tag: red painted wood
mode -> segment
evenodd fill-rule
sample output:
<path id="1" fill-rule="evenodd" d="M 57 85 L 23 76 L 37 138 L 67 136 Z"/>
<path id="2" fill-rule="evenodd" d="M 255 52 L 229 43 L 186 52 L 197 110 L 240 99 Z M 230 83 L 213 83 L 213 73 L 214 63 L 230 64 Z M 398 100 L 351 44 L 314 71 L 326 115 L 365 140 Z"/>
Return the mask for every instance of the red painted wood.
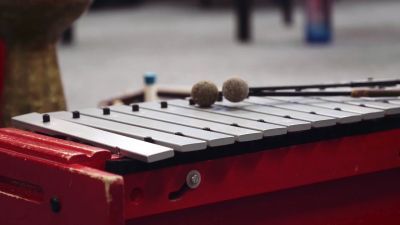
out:
<path id="1" fill-rule="evenodd" d="M 32 157 L 37 157 L 54 161 L 71 164 L 74 163 L 78 163 L 85 165 L 89 164 L 97 168 L 103 169 L 105 161 L 106 160 L 111 158 L 111 153 L 107 150 L 60 139 L 11 128 L 0 129 L 0 146 L 19 153 L 26 154 Z"/>
<path id="2" fill-rule="evenodd" d="M 400 129 L 328 140 L 188 164 L 183 164 L 165 168 L 120 176 L 104 171 L 101 166 L 108 157 L 92 157 L 105 150 L 14 129 L 0 129 L 0 224 L 14 225 L 31 224 L 58 224 L 63 225 L 88 224 L 103 225 L 190 224 L 194 225 L 203 224 L 215 225 L 220 224 L 245 224 L 254 225 L 269 224 L 286 225 L 290 224 L 341 225 L 353 224 L 368 225 L 382 224 L 397 225 L 400 220 L 400 143 Z M 178 199 L 173 200 L 167 199 L 170 193 L 179 189 L 184 183 L 186 175 L 192 169 L 198 170 L 202 175 L 202 182 L 198 189 L 187 191 Z M 62 208 L 60 213 L 51 212 L 49 200 L 55 196 L 61 200 Z"/>
<path id="3" fill-rule="evenodd" d="M 400 129 L 348 137 L 333 140 L 329 140 L 236 156 L 229 157 L 190 164 L 178 165 L 173 167 L 127 175 L 124 177 L 127 196 L 126 201 L 126 218 L 135 218 L 177 210 L 255 195 L 308 185 L 400 167 Z M 171 201 L 167 198 L 170 193 L 179 189 L 184 183 L 186 175 L 192 169 L 199 170 L 202 175 L 202 182 L 199 188 L 187 192 L 179 200 Z"/>
<path id="4" fill-rule="evenodd" d="M 398 225 L 400 220 L 400 169 L 381 172 L 348 178 L 265 194 L 208 205 L 127 221 L 125 225 L 152 225 L 156 224 L 175 225 L 220 225 L 224 224 L 235 225 L 357 225 Z"/>
<path id="5" fill-rule="evenodd" d="M 37 224 L 44 225 L 73 225 L 84 224 L 107 225 L 124 225 L 123 206 L 123 177 L 78 164 L 65 164 L 47 159 L 42 159 L 36 156 L 31 156 L 7 149 L 0 148 L 0 224 L 15 225 Z M 61 211 L 56 213 L 51 210 L 50 199 L 57 196 L 61 203 Z"/>

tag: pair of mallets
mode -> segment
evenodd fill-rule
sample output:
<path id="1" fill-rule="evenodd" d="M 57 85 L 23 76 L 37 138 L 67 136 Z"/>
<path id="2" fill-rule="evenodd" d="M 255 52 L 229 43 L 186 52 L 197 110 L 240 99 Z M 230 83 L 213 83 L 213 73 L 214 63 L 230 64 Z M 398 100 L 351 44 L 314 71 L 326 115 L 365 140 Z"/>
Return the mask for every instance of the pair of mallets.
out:
<path id="1" fill-rule="evenodd" d="M 219 92 L 217 86 L 213 83 L 209 81 L 200 81 L 193 86 L 191 92 L 191 97 L 193 101 L 201 107 L 209 107 L 217 101 L 218 97 L 222 95 L 223 97 L 232 102 L 238 102 L 242 101 L 249 96 L 340 96 L 363 97 L 385 97 L 400 96 L 400 90 L 396 89 L 390 90 L 383 90 L 382 87 L 388 87 L 400 84 L 400 80 L 364 81 L 366 82 L 335 83 L 329 84 L 302 85 L 286 86 L 256 87 L 249 87 L 245 81 L 239 78 L 231 78 L 223 83 L 222 92 Z M 350 91 L 323 91 L 325 88 L 337 88 L 339 87 L 350 87 L 354 88 L 359 87 L 363 87 L 376 88 L 374 89 L 358 89 Z M 301 91 L 304 89 L 314 89 L 316 88 L 322 90 L 320 91 Z M 292 91 L 281 91 L 283 90 L 294 90 Z"/>

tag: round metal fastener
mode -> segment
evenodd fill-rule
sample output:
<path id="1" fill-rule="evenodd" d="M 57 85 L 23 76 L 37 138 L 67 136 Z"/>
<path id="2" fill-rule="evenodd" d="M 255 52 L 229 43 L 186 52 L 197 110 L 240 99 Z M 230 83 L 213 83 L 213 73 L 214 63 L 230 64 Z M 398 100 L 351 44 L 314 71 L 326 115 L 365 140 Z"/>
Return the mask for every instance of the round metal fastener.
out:
<path id="1" fill-rule="evenodd" d="M 199 171 L 195 170 L 192 170 L 187 174 L 186 179 L 186 183 L 189 188 L 193 189 L 198 188 L 201 182 L 201 175 Z"/>
<path id="2" fill-rule="evenodd" d="M 59 199 L 60 198 L 54 197 L 53 196 L 50 200 L 50 204 L 51 208 L 54 213 L 59 213 L 61 210 L 61 203 Z"/>

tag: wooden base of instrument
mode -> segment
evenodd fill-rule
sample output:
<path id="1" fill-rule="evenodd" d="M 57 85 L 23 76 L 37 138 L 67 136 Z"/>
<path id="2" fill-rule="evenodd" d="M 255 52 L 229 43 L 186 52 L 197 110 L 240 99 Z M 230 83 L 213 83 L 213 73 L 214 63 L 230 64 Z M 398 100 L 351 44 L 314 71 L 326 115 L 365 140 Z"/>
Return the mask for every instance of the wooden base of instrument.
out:
<path id="1" fill-rule="evenodd" d="M 123 171 L 117 172 L 105 164 L 127 160 L 102 149 L 13 129 L 0 129 L 0 220 L 8 224 L 20 225 L 24 224 L 61 225 L 84 224 L 109 225 L 133 225 L 168 224 L 215 225 L 220 224 L 243 225 L 277 224 L 281 225 L 304 224 L 324 225 L 328 224 L 345 225 L 353 224 L 366 225 L 384 224 L 389 225 L 397 225 L 400 218 L 399 204 L 400 198 L 400 172 L 399 141 L 400 128 L 380 131 L 269 149 L 254 152 L 244 153 L 247 149 L 241 149 L 243 154 L 167 166 L 161 163 L 158 168 L 133 172 Z M 171 199 L 171 193 L 181 189 L 190 170 L 198 170 L 202 176 L 201 185 L 196 189 L 189 189 Z"/>

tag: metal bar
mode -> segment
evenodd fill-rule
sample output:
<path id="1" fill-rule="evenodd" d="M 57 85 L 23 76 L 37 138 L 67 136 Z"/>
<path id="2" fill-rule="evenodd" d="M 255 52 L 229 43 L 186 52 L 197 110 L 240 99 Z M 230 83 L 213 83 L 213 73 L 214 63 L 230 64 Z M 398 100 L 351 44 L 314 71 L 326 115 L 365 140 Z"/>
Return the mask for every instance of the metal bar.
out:
<path id="1" fill-rule="evenodd" d="M 173 157 L 175 152 L 170 148 L 142 141 L 105 131 L 55 118 L 46 117 L 38 113 L 31 113 L 12 118 L 13 125 L 18 128 L 27 129 L 33 131 L 50 135 L 59 135 L 80 140 L 101 147 L 105 148 L 111 151 L 125 156 L 131 158 L 146 162 L 153 162 Z"/>

